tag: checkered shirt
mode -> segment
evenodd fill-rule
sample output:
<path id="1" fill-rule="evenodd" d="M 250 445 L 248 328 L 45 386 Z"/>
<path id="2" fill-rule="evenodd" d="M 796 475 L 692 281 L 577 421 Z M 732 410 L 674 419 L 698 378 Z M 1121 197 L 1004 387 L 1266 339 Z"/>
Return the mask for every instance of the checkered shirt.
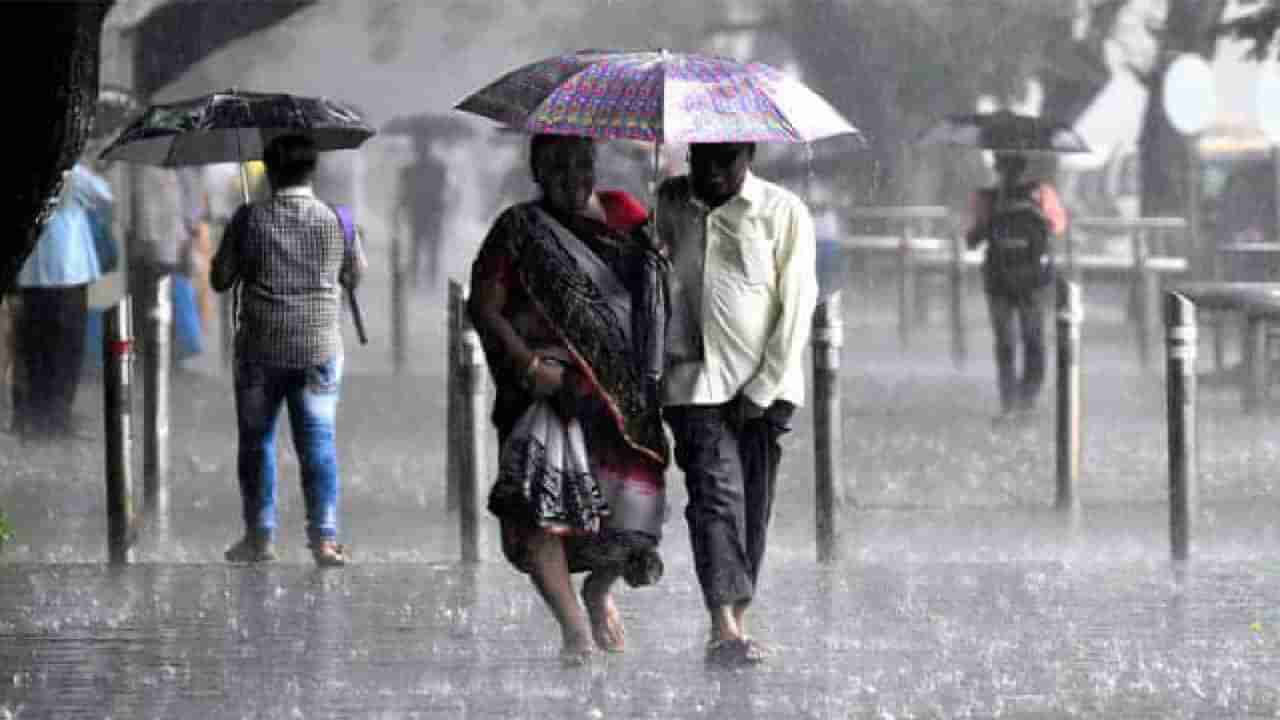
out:
<path id="1" fill-rule="evenodd" d="M 355 265 L 355 253 L 346 251 L 342 227 L 333 209 L 313 195 L 309 187 L 282 188 L 270 200 L 241 208 L 229 226 L 222 243 L 235 243 L 225 249 L 234 253 L 233 263 L 241 283 L 236 352 L 239 358 L 275 367 L 299 368 L 321 364 L 343 351 L 339 324 L 341 292 L 338 273 Z"/>

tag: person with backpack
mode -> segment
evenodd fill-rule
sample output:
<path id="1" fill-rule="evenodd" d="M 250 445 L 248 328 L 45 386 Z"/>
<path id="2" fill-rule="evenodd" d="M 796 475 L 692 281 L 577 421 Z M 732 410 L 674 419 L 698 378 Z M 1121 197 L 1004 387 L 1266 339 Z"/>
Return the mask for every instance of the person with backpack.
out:
<path id="1" fill-rule="evenodd" d="M 275 436 L 280 405 L 287 405 L 294 443 L 301 468 L 309 546 L 317 566 L 342 566 L 348 561 L 344 548 L 337 542 L 339 482 L 335 425 L 343 368 L 343 349 L 340 328 L 342 288 L 354 288 L 367 266 L 358 235 L 352 231 L 346 207 L 330 205 L 316 196 L 311 185 L 317 162 L 316 143 L 302 134 L 278 137 L 266 146 L 264 156 L 271 199 L 242 206 L 231 219 L 213 261 L 210 284 L 218 293 L 233 289 L 238 296 L 235 339 L 234 386 L 239 436 L 238 469 L 246 534 L 224 553 L 229 562 L 252 563 L 274 561 L 273 536 L 276 524 L 276 477 Z"/>
<path id="2" fill-rule="evenodd" d="M 1044 320 L 1054 279 L 1052 237 L 1063 234 L 1067 225 L 1067 216 L 1055 190 L 1045 181 L 1023 181 L 1028 159 L 1021 152 L 996 151 L 995 167 L 999 180 L 995 186 L 978 190 L 972 198 L 972 222 L 965 236 L 970 249 L 986 245 L 983 275 L 992 326 L 1001 412 L 997 420 L 1032 411 L 1044 379 L 1045 359 Z M 1018 373 L 1015 359 L 1019 330 L 1023 349 L 1022 374 Z"/>

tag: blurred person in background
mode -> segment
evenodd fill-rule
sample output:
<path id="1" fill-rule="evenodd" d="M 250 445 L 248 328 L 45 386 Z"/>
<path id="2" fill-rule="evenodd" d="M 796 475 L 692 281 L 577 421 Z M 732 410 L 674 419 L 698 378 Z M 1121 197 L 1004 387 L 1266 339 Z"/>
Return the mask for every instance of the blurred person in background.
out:
<path id="1" fill-rule="evenodd" d="M 198 168 L 183 168 L 179 173 L 186 238 L 178 255 L 179 263 L 172 277 L 171 296 L 173 307 L 173 353 L 176 368 L 183 368 L 185 362 L 203 352 L 213 301 L 208 279 L 212 253 L 212 244 L 210 238 L 210 205 L 203 172 Z"/>
<path id="2" fill-rule="evenodd" d="M 412 281 L 434 291 L 443 276 L 442 254 L 445 241 L 444 235 L 445 199 L 448 188 L 448 167 L 432 150 L 433 142 L 429 131 L 413 134 L 414 161 L 401 170 L 399 186 L 400 195 L 396 210 L 397 214 L 404 219 L 407 234 L 411 241 L 410 274 Z"/>
<path id="3" fill-rule="evenodd" d="M 80 434 L 73 420 L 73 408 L 85 358 L 88 314 L 88 287 L 116 265 L 120 253 L 111 229 L 113 197 L 107 182 L 91 167 L 100 147 L 91 141 L 78 163 L 66 174 L 57 206 L 18 276 L 14 324 L 15 347 L 13 395 L 13 431 L 23 439 L 52 440 Z"/>
<path id="4" fill-rule="evenodd" d="M 622 652 L 626 633 L 611 589 L 620 577 L 633 587 L 657 583 L 663 566 L 657 552 L 665 513 L 665 470 L 668 454 L 657 393 L 662 364 L 662 341 L 666 312 L 663 261 L 642 229 L 648 211 L 629 194 L 595 190 L 595 144 L 588 138 L 536 134 L 530 143 L 530 168 L 541 197 L 509 207 L 495 220 L 473 264 L 468 310 L 479 333 L 496 390 L 492 419 L 500 440 L 499 476 L 490 493 L 488 507 L 500 520 L 504 555 L 515 568 L 528 574 L 561 628 L 561 661 L 567 665 L 583 665 L 596 647 L 609 652 Z M 570 574 L 587 571 L 579 605 Z"/>
<path id="5" fill-rule="evenodd" d="M 1054 277 L 1052 238 L 1061 236 L 1066 230 L 1067 216 L 1055 190 L 1048 182 L 1022 180 L 1029 161 L 1023 153 L 998 151 L 994 166 L 999 179 L 995 186 L 978 190 L 971 196 L 972 221 L 966 233 L 966 242 L 970 249 L 986 245 L 983 274 L 993 333 L 1000 411 L 995 421 L 1001 423 L 1033 410 L 1045 376 L 1045 342 L 1043 330 Z M 1022 373 L 1018 372 L 1016 356 L 1020 332 L 1022 349 Z"/>

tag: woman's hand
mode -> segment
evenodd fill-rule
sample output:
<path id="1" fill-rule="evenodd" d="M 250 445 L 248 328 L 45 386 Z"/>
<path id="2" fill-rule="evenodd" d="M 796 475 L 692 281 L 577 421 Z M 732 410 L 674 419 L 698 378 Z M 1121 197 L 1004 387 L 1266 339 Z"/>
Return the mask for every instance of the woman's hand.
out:
<path id="1" fill-rule="evenodd" d="M 544 358 L 540 358 L 531 372 L 530 377 L 529 391 L 536 398 L 549 398 L 559 392 L 564 382 L 564 366 L 557 361 Z"/>

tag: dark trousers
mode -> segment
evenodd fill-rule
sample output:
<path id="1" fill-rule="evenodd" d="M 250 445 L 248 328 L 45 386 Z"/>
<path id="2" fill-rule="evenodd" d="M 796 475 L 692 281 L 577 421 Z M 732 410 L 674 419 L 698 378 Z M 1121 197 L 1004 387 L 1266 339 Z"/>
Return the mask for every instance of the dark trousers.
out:
<path id="1" fill-rule="evenodd" d="M 87 284 L 79 286 L 20 289 L 20 303 L 15 324 L 16 346 L 13 393 L 14 431 L 21 435 L 58 435 L 72 431 L 72 410 L 83 364 L 88 315 Z"/>
<path id="2" fill-rule="evenodd" d="M 1043 288 L 1017 294 L 987 293 L 993 335 L 999 394 L 1002 412 L 1032 408 L 1044 382 L 1046 358 L 1044 326 L 1050 288 Z M 1023 351 L 1023 368 L 1020 376 L 1016 362 L 1019 329 Z"/>
<path id="3" fill-rule="evenodd" d="M 707 608 L 748 603 L 752 599 L 763 561 L 781 451 L 779 438 L 789 430 L 794 405 L 778 400 L 763 416 L 738 429 L 729 422 L 728 406 L 670 406 L 664 412 L 675 438 L 675 459 L 685 475 L 689 501 L 686 512 L 697 574 Z"/>

